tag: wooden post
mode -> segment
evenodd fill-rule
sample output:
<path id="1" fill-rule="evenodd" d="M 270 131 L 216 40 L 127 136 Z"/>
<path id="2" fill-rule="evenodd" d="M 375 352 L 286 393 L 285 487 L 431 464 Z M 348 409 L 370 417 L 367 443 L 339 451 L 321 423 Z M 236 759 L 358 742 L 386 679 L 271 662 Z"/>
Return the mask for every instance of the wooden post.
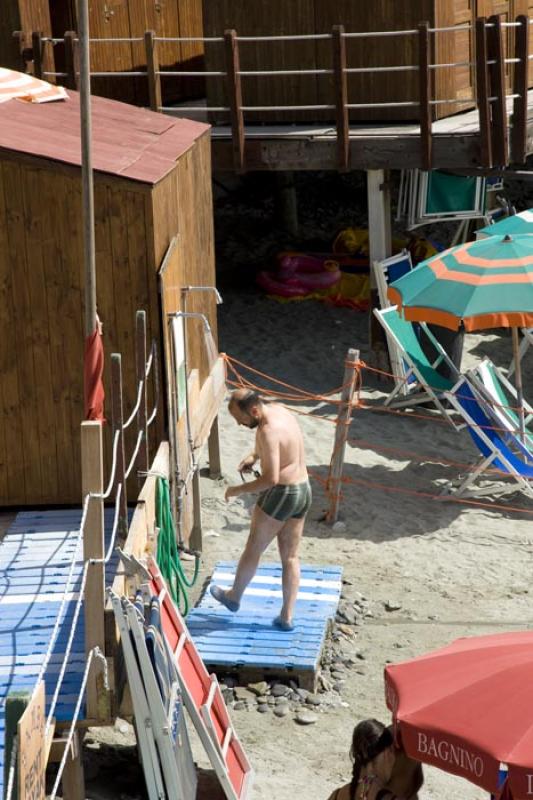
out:
<path id="1" fill-rule="evenodd" d="M 240 62 L 237 35 L 236 30 L 228 30 L 224 31 L 227 92 L 232 132 L 232 141 L 234 165 L 237 172 L 244 172 L 245 152 L 245 143 L 244 122 L 242 108 L 242 92 L 240 70 Z"/>
<path id="2" fill-rule="evenodd" d="M 488 30 L 489 60 L 496 62 L 489 65 L 490 85 L 490 95 L 496 99 L 492 103 L 493 157 L 496 166 L 503 167 L 508 164 L 508 139 L 506 101 L 505 56 L 501 18 L 498 14 L 490 17 L 488 21 L 492 26 Z"/>
<path id="3" fill-rule="evenodd" d="M 158 49 L 154 31 L 145 31 L 144 37 L 146 54 L 148 85 L 150 107 L 152 111 L 160 112 L 162 104 L 161 77 L 159 73 L 159 68 Z"/>
<path id="4" fill-rule="evenodd" d="M 140 446 L 137 463 L 137 470 L 144 473 L 148 472 L 149 460 L 149 451 L 147 417 L 147 386 L 148 380 L 146 376 L 147 349 L 146 342 L 146 312 L 143 310 L 138 310 L 136 316 L 136 362 L 137 386 L 142 379 L 143 385 L 140 404 L 137 416 L 137 421 L 138 431 L 143 431 L 143 439 Z M 145 477 L 139 477 L 139 484 L 144 483 Z M 156 368 L 152 363 L 152 369 Z"/>
<path id="5" fill-rule="evenodd" d="M 33 62 L 33 74 L 35 78 L 42 79 L 43 77 L 43 51 L 42 32 L 38 31 L 34 31 L 31 35 L 32 42 Z"/>
<path id="6" fill-rule="evenodd" d="M 105 653 L 105 630 L 104 619 L 105 597 L 105 572 L 103 563 L 89 565 L 85 593 L 84 605 L 85 627 L 85 650 L 87 655 L 96 645 Z M 83 421 L 81 427 L 82 487 L 82 502 L 89 493 L 103 494 L 103 465 L 102 424 L 97 421 Z M 102 559 L 105 555 L 103 498 L 94 498 L 89 501 L 88 511 L 83 538 L 84 547 L 83 556 L 85 561 L 89 559 Z M 98 720 L 100 706 L 98 692 L 97 670 L 92 666 L 87 683 L 86 717 Z"/>
<path id="7" fill-rule="evenodd" d="M 81 745 L 77 731 L 75 732 L 72 741 L 69 754 L 66 760 L 62 778 L 62 783 L 63 797 L 67 800 L 85 800 L 86 795 L 85 791 L 84 774 Z"/>
<path id="8" fill-rule="evenodd" d="M 287 233 L 294 237 L 298 236 L 299 225 L 298 218 L 298 206 L 296 189 L 293 172 L 287 171 L 275 171 L 276 190 L 276 208 L 279 221 Z"/>
<path id="9" fill-rule="evenodd" d="M 382 260 L 391 255 L 392 245 L 390 198 L 390 187 L 383 170 L 367 170 L 367 192 L 369 243 L 369 263 Z M 370 312 L 369 319 L 369 341 L 372 349 L 386 351 L 386 338 L 382 327 L 378 322 L 374 314 Z M 371 308 L 380 307 L 374 273 L 371 268 L 370 273 L 371 297 Z"/>
<path id="10" fill-rule="evenodd" d="M 220 444 L 219 429 L 218 416 L 216 416 L 212 424 L 208 439 L 209 476 L 213 479 L 219 478 L 222 476 L 222 472 L 220 450 Z"/>
<path id="11" fill-rule="evenodd" d="M 202 552 L 202 528 L 201 505 L 200 474 L 199 467 L 194 471 L 192 480 L 193 502 L 193 525 L 190 537 L 190 548 Z"/>
<path id="12" fill-rule="evenodd" d="M 511 160 L 516 163 L 525 164 L 527 153 L 527 127 L 528 105 L 529 43 L 529 16 L 519 15 L 516 20 L 520 25 L 515 30 L 515 57 L 520 60 L 514 65 L 513 94 L 519 95 L 514 99 L 511 137 Z"/>
<path id="13" fill-rule="evenodd" d="M 78 87 L 77 51 L 76 42 L 77 34 L 73 31 L 67 31 L 64 35 L 64 48 L 65 70 L 68 76 L 64 78 L 64 84 L 66 88 L 77 91 Z"/>
<path id="14" fill-rule="evenodd" d="M 326 516 L 326 522 L 333 523 L 337 521 L 339 512 L 341 480 L 345 454 L 346 441 L 351 417 L 352 405 L 358 371 L 359 350 L 348 349 L 343 381 L 343 386 L 336 427 L 334 447 L 329 472 L 327 486 L 329 497 L 329 509 Z"/>
<path id="15" fill-rule="evenodd" d="M 421 22 L 418 27 L 419 59 L 419 110 L 421 141 L 421 164 L 423 170 L 430 171 L 432 163 L 432 111 L 430 102 L 431 98 L 431 78 L 429 66 L 430 62 L 430 35 L 428 22 Z"/>
<path id="16" fill-rule="evenodd" d="M 348 77 L 346 71 L 346 45 L 343 25 L 334 25 L 332 31 L 333 61 L 333 78 L 335 95 L 338 166 L 340 171 L 348 171 L 350 164 L 349 114 L 348 103 Z"/>
<path id="17" fill-rule="evenodd" d="M 116 466 L 114 490 L 121 484 L 122 486 L 120 502 L 120 521 L 119 528 L 121 537 L 125 539 L 127 535 L 128 522 L 127 511 L 127 503 L 125 451 L 123 424 L 123 403 L 122 380 L 121 355 L 114 352 L 111 356 L 112 411 L 112 439 L 114 443 L 116 431 L 121 431 L 117 447 Z"/>
<path id="18" fill-rule="evenodd" d="M 477 102 L 479 114 L 481 164 L 489 168 L 493 166 L 492 150 L 491 117 L 490 105 L 488 100 L 489 96 L 488 47 L 486 21 L 486 17 L 481 17 L 476 20 L 476 84 Z"/>

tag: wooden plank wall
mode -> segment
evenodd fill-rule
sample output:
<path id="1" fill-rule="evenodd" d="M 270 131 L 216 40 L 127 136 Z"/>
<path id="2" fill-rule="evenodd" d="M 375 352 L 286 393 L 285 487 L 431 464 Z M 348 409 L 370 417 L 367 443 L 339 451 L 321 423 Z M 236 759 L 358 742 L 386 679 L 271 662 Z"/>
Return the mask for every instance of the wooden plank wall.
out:
<path id="1" fill-rule="evenodd" d="M 2 0 L 0 7 L 0 66 L 18 70 L 23 70 L 23 62 L 21 58 L 19 44 L 13 37 L 13 31 L 40 31 L 46 36 L 50 36 L 52 31 L 51 21 L 48 0 Z M 43 64 L 44 69 L 53 71 L 55 62 L 51 48 L 45 50 Z M 30 41 L 27 46 L 32 46 Z"/>

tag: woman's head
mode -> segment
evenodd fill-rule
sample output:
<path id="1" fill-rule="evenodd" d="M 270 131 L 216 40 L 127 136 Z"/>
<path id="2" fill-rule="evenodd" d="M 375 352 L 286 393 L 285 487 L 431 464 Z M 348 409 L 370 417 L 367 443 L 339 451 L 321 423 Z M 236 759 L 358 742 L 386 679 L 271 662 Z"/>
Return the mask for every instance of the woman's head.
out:
<path id="1" fill-rule="evenodd" d="M 354 770 L 359 771 L 365 767 L 369 767 L 385 784 L 390 778 L 395 760 L 393 735 L 390 730 L 377 720 L 373 719 L 366 719 L 357 724 L 354 729 L 350 754 L 354 762 Z"/>

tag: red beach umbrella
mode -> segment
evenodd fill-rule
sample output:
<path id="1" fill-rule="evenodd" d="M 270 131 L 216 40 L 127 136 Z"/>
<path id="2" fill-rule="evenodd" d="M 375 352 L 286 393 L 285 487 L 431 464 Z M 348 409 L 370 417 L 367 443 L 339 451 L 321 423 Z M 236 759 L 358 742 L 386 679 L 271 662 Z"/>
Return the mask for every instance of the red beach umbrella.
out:
<path id="1" fill-rule="evenodd" d="M 501 762 L 508 767 L 508 785 L 515 800 L 531 800 L 533 794 L 533 630 L 459 639 L 445 647 L 403 663 L 387 666 L 385 670 L 386 699 L 406 753 L 413 758 L 462 777 L 490 792 L 498 792 L 498 776 Z"/>

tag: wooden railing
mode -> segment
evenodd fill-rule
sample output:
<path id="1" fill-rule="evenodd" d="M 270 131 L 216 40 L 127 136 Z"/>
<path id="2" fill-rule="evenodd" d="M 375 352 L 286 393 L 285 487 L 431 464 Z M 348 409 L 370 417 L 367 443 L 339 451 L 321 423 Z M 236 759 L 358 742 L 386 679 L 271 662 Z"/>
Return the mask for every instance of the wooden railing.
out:
<path id="1" fill-rule="evenodd" d="M 477 19 L 473 28 L 470 24 L 448 28 L 431 28 L 427 22 L 421 22 L 416 30 L 347 33 L 342 25 L 335 26 L 330 33 L 287 36 L 239 36 L 235 30 L 225 31 L 223 37 L 202 37 L 193 39 L 223 48 L 225 69 L 194 71 L 160 69 L 158 50 L 163 43 L 193 41 L 189 38 L 158 37 L 153 31 L 146 31 L 144 37 L 124 39 L 91 39 L 92 43 L 134 42 L 144 45 L 146 69 L 122 72 L 91 72 L 92 77 L 146 78 L 150 109 L 161 112 L 198 113 L 198 106 L 165 107 L 162 97 L 162 78 L 202 77 L 224 81 L 228 105 L 201 107 L 208 114 L 226 115 L 225 124 L 230 124 L 235 170 L 246 170 L 246 115 L 252 112 L 292 112 L 297 120 L 299 112 L 330 112 L 335 121 L 337 144 L 337 165 L 340 170 L 350 169 L 350 110 L 411 107 L 420 124 L 420 162 L 423 169 L 431 170 L 433 162 L 433 119 L 435 106 L 475 106 L 479 114 L 480 167 L 505 167 L 509 162 L 524 163 L 527 153 L 527 97 L 530 55 L 529 50 L 529 27 L 533 20 L 521 15 L 513 22 L 503 22 L 500 16 Z M 291 42 L 304 39 L 331 41 L 332 68 L 241 70 L 240 48 L 242 44 L 270 41 Z M 246 105 L 243 101 L 242 78 L 294 76 L 330 76 L 332 81 L 331 103 L 304 105 Z M 59 82 L 72 90 L 78 86 L 77 53 L 78 40 L 75 33 L 68 31 L 62 39 L 44 37 L 35 31 L 31 36 L 32 50 L 25 49 L 26 58 L 32 57 L 33 71 L 37 77 Z M 392 97 L 383 102 L 351 103 L 348 99 L 348 77 L 354 73 L 402 72 L 418 73 L 418 99 L 405 100 Z M 392 36 L 417 38 L 418 60 L 416 64 L 376 67 L 352 67 L 347 62 L 347 41 L 360 38 L 386 39 Z M 445 33 L 451 35 L 468 29 L 475 42 L 476 62 L 431 63 L 431 53 L 435 50 L 433 37 Z M 439 69 L 457 69 L 466 67 L 475 71 L 475 90 L 470 97 L 435 97 L 434 76 Z M 44 49 L 59 43 L 65 46 L 65 72 L 47 72 L 42 68 Z M 515 28 L 513 56 L 505 56 L 504 36 L 506 28 Z M 506 90 L 506 69 L 512 63 L 512 92 Z M 20 34 L 21 46 L 28 39 Z M 508 108 L 508 101 L 512 101 L 512 110 Z"/>

